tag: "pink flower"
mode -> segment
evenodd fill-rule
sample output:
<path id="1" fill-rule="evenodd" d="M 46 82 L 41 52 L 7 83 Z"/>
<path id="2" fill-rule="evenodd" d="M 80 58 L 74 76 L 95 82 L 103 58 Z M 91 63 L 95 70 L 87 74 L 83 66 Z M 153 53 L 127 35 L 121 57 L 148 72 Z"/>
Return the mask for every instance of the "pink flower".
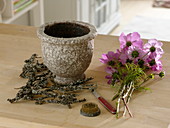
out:
<path id="1" fill-rule="evenodd" d="M 153 71 L 161 71 L 162 69 L 162 64 L 160 60 L 161 57 L 164 52 L 162 48 L 162 46 L 163 44 L 155 39 L 148 40 L 148 43 L 144 45 L 143 46 L 143 42 L 140 37 L 139 33 L 135 32 L 134 32 L 127 35 L 126 35 L 123 33 L 121 34 L 119 38 L 120 44 L 120 49 L 117 50 L 116 53 L 110 51 L 106 54 L 102 54 L 102 58 L 100 58 L 100 62 L 104 63 L 105 64 L 109 66 L 104 70 L 109 74 L 104 78 L 108 79 L 108 82 L 106 83 L 114 85 L 119 82 L 121 82 L 120 78 L 121 79 L 124 80 L 124 77 L 128 76 L 128 70 L 127 72 L 123 70 L 119 69 L 119 68 L 123 68 L 124 69 L 125 66 L 132 65 L 132 67 L 135 63 L 137 66 L 133 68 L 138 68 L 138 66 L 141 68 L 140 70 L 144 70 L 144 71 L 149 69 Z M 165 74 L 159 74 L 163 76 Z"/>
<path id="2" fill-rule="evenodd" d="M 156 71 L 161 71 L 162 70 L 162 66 L 163 66 L 161 61 L 159 60 L 155 61 L 155 63 L 152 67 L 151 65 L 151 70 Z"/>
<path id="3" fill-rule="evenodd" d="M 140 37 L 139 33 L 135 32 L 131 33 L 127 35 L 126 35 L 123 33 L 122 32 L 119 38 L 119 41 L 121 45 L 120 46 L 121 49 L 125 48 L 123 47 L 128 47 L 132 45 L 134 45 L 134 46 L 142 48 L 143 46 L 143 42 Z"/>
<path id="4" fill-rule="evenodd" d="M 100 58 L 100 62 L 105 63 L 103 64 L 114 65 L 115 61 L 114 63 L 114 60 L 117 60 L 119 56 L 118 53 L 115 53 L 111 51 L 110 51 L 106 54 L 102 54 L 102 58 Z"/>
<path id="5" fill-rule="evenodd" d="M 139 61 L 139 63 L 141 66 L 146 64 L 147 62 L 148 55 L 146 51 L 138 47 L 132 45 L 132 46 L 129 47 L 127 52 L 129 60 L 132 60 L 136 65 Z"/>
<path id="6" fill-rule="evenodd" d="M 159 59 L 159 57 L 155 58 L 152 53 L 147 60 L 150 68 L 152 68 L 150 69 L 154 71 L 158 71 L 162 70 L 162 63 Z"/>
<path id="7" fill-rule="evenodd" d="M 112 76 L 110 75 L 105 76 L 106 79 L 108 79 L 107 84 L 112 84 Z"/>
<path id="8" fill-rule="evenodd" d="M 164 52 L 162 48 L 163 43 L 158 41 L 155 39 L 151 39 L 147 41 L 149 42 L 144 45 L 144 48 L 147 52 L 151 52 L 150 53 L 155 55 L 156 58 L 157 55 L 161 57 L 161 56 Z"/>
<path id="9" fill-rule="evenodd" d="M 126 63 L 128 59 L 128 55 L 127 52 L 128 48 L 126 47 L 122 49 L 120 49 L 122 50 L 118 52 L 120 52 L 119 59 L 119 61 L 123 64 L 125 64 Z"/>
<path id="10" fill-rule="evenodd" d="M 149 60 L 153 59 L 158 60 L 163 56 L 155 52 L 152 53 L 150 53 L 148 58 Z"/>
<path id="11" fill-rule="evenodd" d="M 117 70 L 111 67 L 108 67 L 104 70 L 110 75 L 106 75 L 105 78 L 108 79 L 108 83 L 107 81 L 108 84 L 112 84 L 113 77 L 112 79 L 112 77 L 113 73 L 118 72 Z"/>
<path id="12" fill-rule="evenodd" d="M 146 53 L 139 47 L 133 46 L 133 45 L 129 47 L 127 52 L 128 54 L 129 59 L 132 60 L 135 58 L 142 58 Z"/>
<path id="13" fill-rule="evenodd" d="M 104 70 L 109 74 L 114 74 L 112 73 L 117 72 L 117 70 L 111 67 L 108 67 Z"/>
<path id="14" fill-rule="evenodd" d="M 109 60 L 108 59 L 107 54 L 102 54 L 102 58 L 99 59 L 101 63 L 107 64 Z"/>

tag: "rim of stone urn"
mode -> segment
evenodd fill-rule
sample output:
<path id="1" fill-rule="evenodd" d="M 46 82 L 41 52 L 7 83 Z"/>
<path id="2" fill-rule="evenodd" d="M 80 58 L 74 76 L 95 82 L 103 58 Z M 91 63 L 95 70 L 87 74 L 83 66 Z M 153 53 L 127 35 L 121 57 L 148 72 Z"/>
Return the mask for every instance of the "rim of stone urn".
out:
<path id="1" fill-rule="evenodd" d="M 97 31 L 95 27 L 92 25 L 88 23 L 80 21 L 51 21 L 53 22 L 49 22 L 44 24 L 39 27 L 37 31 L 37 35 L 40 39 L 49 43 L 62 44 L 70 44 L 81 43 L 83 39 L 85 41 L 86 41 L 94 39 L 97 35 Z M 56 37 L 50 36 L 45 33 L 44 34 L 45 28 L 45 27 L 51 25 L 56 24 L 59 23 L 71 23 L 80 25 L 86 27 L 90 30 L 89 33 L 86 34 L 82 36 L 68 38 Z"/>

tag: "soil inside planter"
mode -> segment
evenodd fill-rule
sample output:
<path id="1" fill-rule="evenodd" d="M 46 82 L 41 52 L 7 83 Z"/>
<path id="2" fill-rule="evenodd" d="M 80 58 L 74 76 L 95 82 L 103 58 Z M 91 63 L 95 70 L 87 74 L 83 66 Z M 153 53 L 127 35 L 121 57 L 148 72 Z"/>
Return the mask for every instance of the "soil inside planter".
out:
<path id="1" fill-rule="evenodd" d="M 80 37 L 85 35 L 89 33 L 90 31 L 90 29 L 89 28 L 79 24 L 66 22 L 64 23 L 55 23 L 51 25 L 46 26 L 44 32 L 46 34 L 53 37 L 64 38 L 69 38 Z"/>

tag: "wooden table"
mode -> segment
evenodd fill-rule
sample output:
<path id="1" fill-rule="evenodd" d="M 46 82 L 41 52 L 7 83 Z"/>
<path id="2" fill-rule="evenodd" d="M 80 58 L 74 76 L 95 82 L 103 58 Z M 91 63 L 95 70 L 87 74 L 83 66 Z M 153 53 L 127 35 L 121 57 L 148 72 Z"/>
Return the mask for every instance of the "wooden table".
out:
<path id="1" fill-rule="evenodd" d="M 162 60 L 164 65 L 164 69 L 166 72 L 166 77 L 162 79 L 157 79 L 154 81 L 148 83 L 148 86 L 153 90 L 151 91 L 136 93 L 132 99 L 130 103 L 130 107 L 133 114 L 134 114 L 134 118 L 129 118 L 128 114 L 125 118 L 116 119 L 114 115 L 110 114 L 97 100 L 89 91 L 85 91 L 81 93 L 80 97 L 85 97 L 88 102 L 94 102 L 98 104 L 101 111 L 101 115 L 94 117 L 85 117 L 80 114 L 80 110 L 82 103 L 74 104 L 72 109 L 68 109 L 66 106 L 53 104 L 35 105 L 34 102 L 30 102 L 22 101 L 18 103 L 11 104 L 6 100 L 9 98 L 13 98 L 18 90 L 14 89 L 26 84 L 26 80 L 19 77 L 25 59 L 29 58 L 33 53 L 38 53 L 41 57 L 41 50 L 40 41 L 36 35 L 36 28 L 32 27 L 21 26 L 15 25 L 10 25 L 0 24 L 0 127 L 5 128 L 55 128 L 109 128 L 113 127 L 118 128 L 167 128 L 170 123 L 170 71 L 170 49 L 170 42 L 164 43 L 163 47 L 165 52 L 164 56 Z M 89 76 L 95 77 L 94 82 L 99 84 L 97 91 L 104 97 L 115 107 L 115 103 L 110 101 L 114 93 L 112 88 L 106 84 L 106 80 L 103 78 L 106 74 L 104 71 L 104 66 L 99 61 L 99 59 L 103 53 L 119 48 L 118 37 L 110 36 L 99 35 L 95 40 L 95 45 L 94 54 L 92 62 L 90 66 L 86 72 L 87 77 Z"/>

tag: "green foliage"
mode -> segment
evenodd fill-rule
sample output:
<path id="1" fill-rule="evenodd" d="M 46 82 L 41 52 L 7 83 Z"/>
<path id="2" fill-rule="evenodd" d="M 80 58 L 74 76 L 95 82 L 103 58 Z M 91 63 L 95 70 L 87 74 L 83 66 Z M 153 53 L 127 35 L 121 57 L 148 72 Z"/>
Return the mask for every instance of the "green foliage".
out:
<path id="1" fill-rule="evenodd" d="M 118 72 L 113 73 L 112 78 L 113 76 L 113 80 L 114 82 L 113 84 L 117 83 L 115 84 L 120 83 L 122 85 L 127 85 L 131 83 L 132 81 L 134 84 L 135 85 L 139 85 L 137 84 L 144 80 L 147 76 L 143 70 L 140 66 L 133 63 L 126 63 L 125 66 L 124 66 L 120 68 L 119 67 L 117 68 Z M 114 80 L 118 80 L 116 81 L 114 81 Z"/>
<path id="2" fill-rule="evenodd" d="M 135 89 L 138 91 L 151 91 L 151 89 L 146 87 L 141 87 L 141 86 Z"/>

